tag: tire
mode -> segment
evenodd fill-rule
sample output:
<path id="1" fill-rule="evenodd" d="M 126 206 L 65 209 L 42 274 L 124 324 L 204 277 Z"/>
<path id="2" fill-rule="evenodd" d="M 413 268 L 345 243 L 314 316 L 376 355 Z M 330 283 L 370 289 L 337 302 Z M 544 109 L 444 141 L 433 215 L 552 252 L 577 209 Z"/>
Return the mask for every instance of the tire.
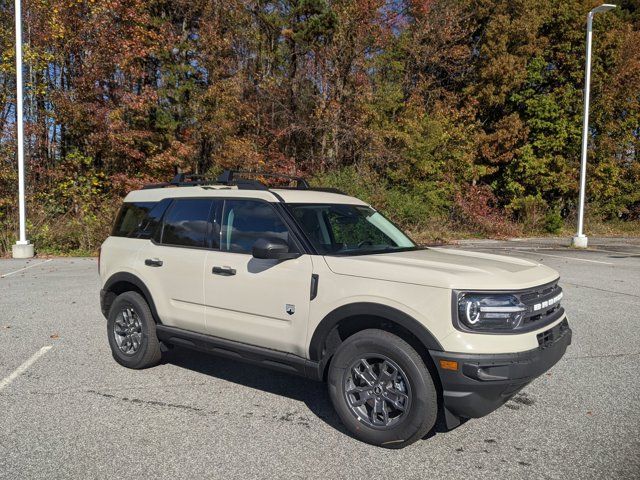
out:
<path id="1" fill-rule="evenodd" d="M 157 365 L 161 359 L 160 343 L 156 334 L 155 322 L 148 305 L 143 297 L 137 292 L 130 291 L 121 294 L 114 300 L 109 313 L 107 324 L 107 334 L 113 357 L 119 364 L 132 369 L 142 369 Z"/>
<path id="2" fill-rule="evenodd" d="M 383 330 L 369 329 L 357 333 L 346 339 L 340 346 L 331 361 L 328 374 L 328 384 L 329 394 L 335 409 L 346 428 L 358 439 L 370 444 L 393 449 L 402 448 L 425 436 L 430 429 L 435 425 L 438 407 L 437 392 L 432 378 L 423 360 L 413 347 L 397 336 Z"/>

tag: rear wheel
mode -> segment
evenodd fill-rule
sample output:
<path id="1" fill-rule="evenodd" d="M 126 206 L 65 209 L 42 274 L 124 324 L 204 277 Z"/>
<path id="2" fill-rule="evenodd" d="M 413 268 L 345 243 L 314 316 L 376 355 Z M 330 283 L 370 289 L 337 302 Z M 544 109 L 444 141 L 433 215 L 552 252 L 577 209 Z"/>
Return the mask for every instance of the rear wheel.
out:
<path id="1" fill-rule="evenodd" d="M 386 331 L 370 329 L 355 334 L 342 343 L 331 361 L 328 377 L 329 393 L 334 406 L 343 423 L 355 437 L 368 443 L 388 448 L 401 448 L 423 437 L 435 424 L 437 413 L 437 394 L 432 378 L 421 357 L 406 341 Z"/>
<path id="2" fill-rule="evenodd" d="M 155 322 L 148 305 L 142 296 L 136 292 L 129 291 L 120 295 L 114 300 L 109 313 L 107 324 L 108 339 L 114 359 L 123 366 L 135 369 L 147 368 L 158 364 L 161 359 L 160 344 L 156 335 Z"/>

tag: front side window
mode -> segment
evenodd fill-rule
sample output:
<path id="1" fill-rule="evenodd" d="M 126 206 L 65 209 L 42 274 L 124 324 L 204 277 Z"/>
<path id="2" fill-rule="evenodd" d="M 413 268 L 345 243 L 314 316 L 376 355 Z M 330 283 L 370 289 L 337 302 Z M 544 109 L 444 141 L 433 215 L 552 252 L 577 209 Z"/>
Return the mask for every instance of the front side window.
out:
<path id="1" fill-rule="evenodd" d="M 211 212 L 214 201 L 205 199 L 179 199 L 174 201 L 164 219 L 161 238 L 161 243 L 167 245 L 195 247 L 209 247 L 208 240 L 211 236 L 211 230 L 212 226 L 211 217 Z"/>
<path id="2" fill-rule="evenodd" d="M 352 255 L 391 252 L 396 251 L 409 250 L 419 248 L 406 235 L 383 216 L 372 208 L 366 206 L 334 204 L 290 204 L 289 208 L 309 239 L 320 254 L 339 255 Z"/>
<path id="3" fill-rule="evenodd" d="M 254 244 L 259 238 L 272 239 L 279 239 L 289 244 L 290 240 L 287 228 L 272 206 L 265 202 L 250 200 L 226 200 L 222 217 L 222 230 L 220 238 L 221 250 L 238 253 L 251 253 Z"/>

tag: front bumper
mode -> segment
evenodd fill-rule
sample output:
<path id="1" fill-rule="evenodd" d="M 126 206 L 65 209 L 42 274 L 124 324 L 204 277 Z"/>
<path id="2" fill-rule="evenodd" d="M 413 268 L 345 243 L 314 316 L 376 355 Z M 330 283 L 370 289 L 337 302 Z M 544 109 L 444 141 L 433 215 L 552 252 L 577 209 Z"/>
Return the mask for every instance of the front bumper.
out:
<path id="1" fill-rule="evenodd" d="M 432 357 L 438 370 L 443 390 L 443 400 L 447 424 L 450 428 L 456 425 L 456 418 L 478 418 L 490 413 L 502 405 L 534 379 L 543 374 L 561 359 L 571 341 L 572 333 L 566 319 L 550 329 L 537 335 L 540 347 L 523 352 L 504 354 L 467 354 L 430 351 Z M 442 368 L 440 360 L 457 362 L 457 369 L 451 370 Z"/>

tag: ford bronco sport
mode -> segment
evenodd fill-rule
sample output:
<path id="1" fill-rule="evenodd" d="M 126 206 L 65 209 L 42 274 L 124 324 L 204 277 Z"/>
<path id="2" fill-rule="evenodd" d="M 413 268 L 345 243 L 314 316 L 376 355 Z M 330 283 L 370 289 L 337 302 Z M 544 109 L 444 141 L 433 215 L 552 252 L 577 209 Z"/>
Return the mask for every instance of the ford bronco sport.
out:
<path id="1" fill-rule="evenodd" d="M 344 425 L 355 437 L 369 443 L 396 449 L 420 439 L 434 426 L 438 414 L 449 429 L 464 420 L 489 414 L 560 360 L 572 338 L 562 305 L 557 271 L 529 261 L 481 253 L 418 246 L 398 228 L 365 202 L 329 189 L 312 188 L 302 179 L 290 178 L 289 188 L 270 188 L 242 172 L 226 171 L 218 180 L 178 175 L 172 182 L 148 186 L 127 195 L 112 232 L 102 246 L 100 262 L 102 312 L 107 319 L 108 340 L 115 360 L 126 367 L 138 369 L 158 364 L 164 347 L 183 346 L 325 381 L 333 404 Z"/>

